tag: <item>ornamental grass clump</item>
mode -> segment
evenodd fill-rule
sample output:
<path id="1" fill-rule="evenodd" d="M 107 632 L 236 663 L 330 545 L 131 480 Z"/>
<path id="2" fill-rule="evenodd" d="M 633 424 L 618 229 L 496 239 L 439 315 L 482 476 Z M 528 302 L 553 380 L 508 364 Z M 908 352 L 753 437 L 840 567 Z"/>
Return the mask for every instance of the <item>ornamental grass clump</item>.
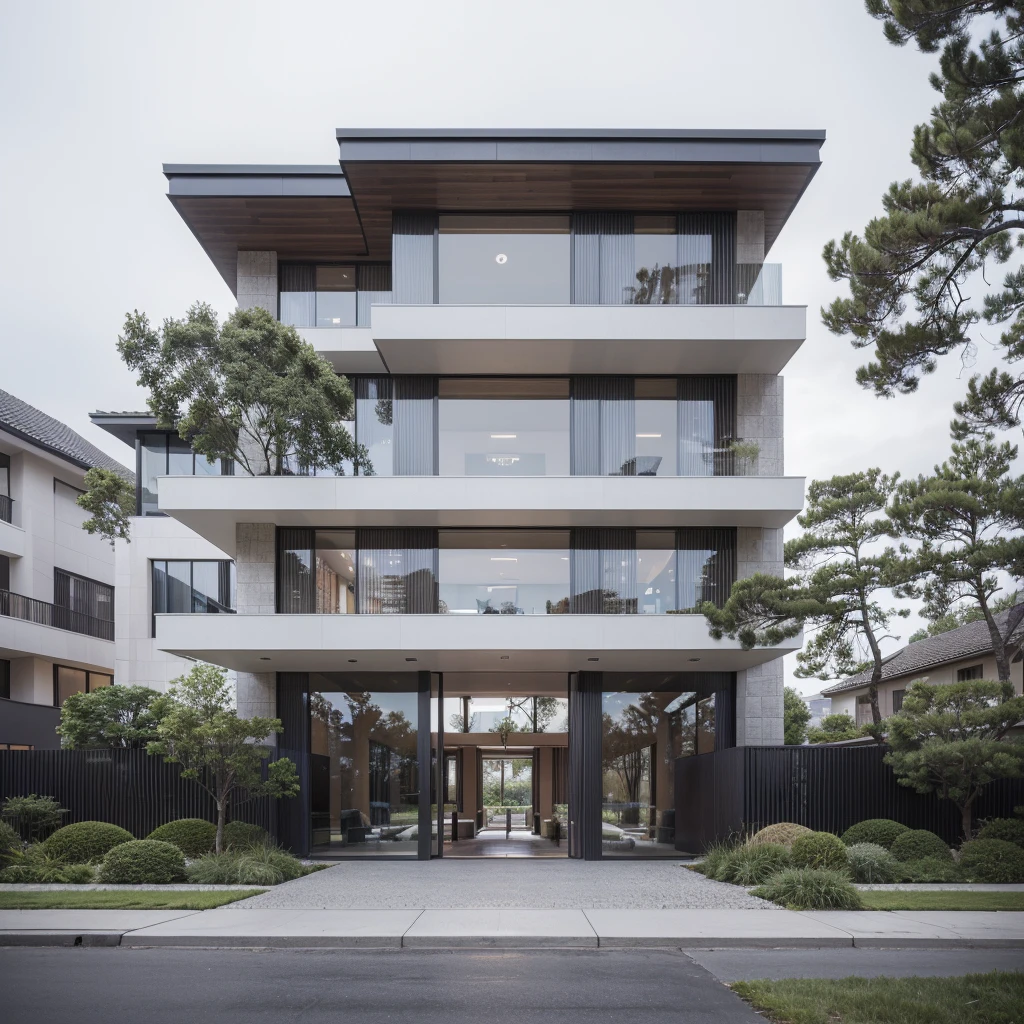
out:
<path id="1" fill-rule="evenodd" d="M 22 851 L 22 844 L 21 837 L 17 831 L 5 821 L 0 820 L 0 866 L 7 863 Z"/>
<path id="2" fill-rule="evenodd" d="M 905 832 L 909 831 L 908 827 L 890 819 L 867 819 L 852 826 L 843 833 L 841 837 L 842 842 L 848 846 L 860 843 L 871 843 L 889 850 L 897 837 Z"/>
<path id="3" fill-rule="evenodd" d="M 131 884 L 170 884 L 185 880 L 185 858 L 181 850 L 171 843 L 148 839 L 128 842 L 112 848 L 105 856 L 98 872 L 99 881 L 106 883 Z"/>
<path id="4" fill-rule="evenodd" d="M 23 853 L 14 854 L 12 862 L 0 872 L 0 882 L 9 883 L 77 884 L 93 882 L 94 878 L 94 869 L 86 864 L 69 864 L 49 851 L 45 844 L 35 844 L 25 849 Z"/>
<path id="5" fill-rule="evenodd" d="M 891 853 L 898 861 L 905 862 L 931 858 L 952 860 L 952 852 L 946 843 L 937 835 L 927 830 L 909 830 L 896 838 L 891 847 Z"/>
<path id="6" fill-rule="evenodd" d="M 228 884 L 275 885 L 305 875 L 305 868 L 297 858 L 279 848 L 267 844 L 251 846 L 243 850 L 203 856 L 191 862 L 186 869 L 188 881 L 199 884 Z"/>
<path id="7" fill-rule="evenodd" d="M 761 845 L 739 847 L 726 858 L 720 875 L 716 877 L 720 880 L 743 886 L 749 886 L 762 884 L 775 874 L 791 866 L 791 856 L 786 847 L 779 844 L 759 844 Z"/>
<path id="8" fill-rule="evenodd" d="M 708 847 L 700 864 L 695 866 L 707 877 L 718 881 L 718 874 L 728 857 L 738 846 L 740 841 L 735 837 L 729 837 L 728 839 L 717 842 Z"/>
<path id="9" fill-rule="evenodd" d="M 793 865 L 798 868 L 834 870 L 845 870 L 847 863 L 847 848 L 837 836 L 827 832 L 814 832 L 800 837 L 794 841 L 791 852 Z"/>
<path id="10" fill-rule="evenodd" d="M 868 843 L 859 843 L 847 848 L 847 859 L 849 873 L 854 882 L 869 884 L 888 884 L 898 881 L 901 865 L 891 852 L 876 844 Z"/>
<path id="11" fill-rule="evenodd" d="M 959 867 L 966 881 L 986 883 L 1024 883 L 1024 850 L 1012 843 L 996 839 L 977 839 L 965 843 L 961 850 Z"/>
<path id="12" fill-rule="evenodd" d="M 43 844 L 50 855 L 67 863 L 86 863 L 103 858 L 108 851 L 116 846 L 133 840 L 131 833 L 120 827 L 109 823 L 93 821 L 85 821 L 64 826 L 48 837 Z"/>
<path id="13" fill-rule="evenodd" d="M 800 868 L 791 868 L 775 875 L 764 885 L 752 890 L 753 895 L 794 910 L 853 910 L 862 909 L 863 904 L 858 892 L 842 872 L 829 870 Z"/>

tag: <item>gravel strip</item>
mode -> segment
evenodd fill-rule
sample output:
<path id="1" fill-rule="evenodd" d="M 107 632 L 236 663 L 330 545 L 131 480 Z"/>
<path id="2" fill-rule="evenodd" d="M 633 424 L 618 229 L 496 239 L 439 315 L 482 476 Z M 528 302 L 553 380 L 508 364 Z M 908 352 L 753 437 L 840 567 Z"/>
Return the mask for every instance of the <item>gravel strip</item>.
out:
<path id="1" fill-rule="evenodd" d="M 783 909 L 748 894 L 742 887 L 707 880 L 703 875 L 685 869 L 677 862 L 652 861 L 614 862 L 495 858 L 477 861 L 461 859 L 394 862 L 351 861 L 278 886 L 261 895 L 233 904 L 231 909 L 444 909 L 467 908 L 641 909 Z"/>

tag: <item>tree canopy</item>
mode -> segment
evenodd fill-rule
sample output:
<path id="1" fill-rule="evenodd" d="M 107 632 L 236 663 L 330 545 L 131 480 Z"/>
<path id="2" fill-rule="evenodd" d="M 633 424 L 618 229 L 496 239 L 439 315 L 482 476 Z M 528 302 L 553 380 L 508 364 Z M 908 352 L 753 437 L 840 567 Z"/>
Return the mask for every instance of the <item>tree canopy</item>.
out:
<path id="1" fill-rule="evenodd" d="M 790 687 L 784 687 L 783 711 L 784 725 L 784 744 L 789 745 L 801 745 L 807 737 L 807 725 L 811 717 L 811 712 L 805 701 L 797 691 Z"/>
<path id="2" fill-rule="evenodd" d="M 87 693 L 74 693 L 65 700 L 61 708 L 61 720 L 57 730 L 65 748 L 145 748 L 148 743 L 157 739 L 157 727 L 163 714 L 165 698 L 159 692 L 147 687 L 135 685 L 112 685 Z"/>
<path id="3" fill-rule="evenodd" d="M 958 351 L 968 364 L 975 350 L 969 333 L 978 322 L 1004 326 L 999 342 L 1006 363 L 1017 363 L 1024 355 L 1024 269 L 1011 267 L 1005 273 L 1000 287 L 973 303 L 971 278 L 1008 263 L 1024 240 L 1024 27 L 1020 3 L 997 0 L 867 0 L 868 13 L 883 22 L 886 38 L 899 47 L 913 40 L 924 53 L 940 52 L 938 69 L 929 80 L 940 96 L 928 122 L 916 126 L 910 154 L 920 179 L 893 182 L 882 199 L 882 212 L 858 235 L 851 231 L 826 245 L 823 256 L 831 278 L 849 283 L 849 295 L 836 298 L 822 314 L 825 325 L 837 335 L 848 336 L 855 347 L 873 350 L 873 358 L 858 370 L 857 382 L 883 396 L 916 391 L 922 375 L 933 372 L 941 356 Z M 967 397 L 955 407 L 964 427 L 1016 426 L 1024 396 L 1024 375 L 998 368 L 969 382 Z"/>
<path id="4" fill-rule="evenodd" d="M 138 373 L 138 383 L 149 390 L 149 404 L 161 429 L 174 429 L 191 444 L 193 450 L 211 460 L 231 459 L 248 475 L 280 475 L 315 465 L 343 473 L 345 461 L 359 462 L 365 457 L 341 422 L 352 418 L 353 396 L 348 382 L 289 326 L 282 325 L 261 307 L 233 312 L 221 327 L 211 306 L 197 302 L 181 320 L 167 319 L 159 331 L 138 310 L 127 316 L 117 347 L 126 365 Z"/>
<path id="5" fill-rule="evenodd" d="M 853 739 L 862 734 L 852 716 L 845 712 L 823 716 L 820 725 L 808 730 L 808 740 L 810 744 L 818 744 Z"/>
<path id="6" fill-rule="evenodd" d="M 76 504 L 91 514 L 81 525 L 88 534 L 98 534 L 110 541 L 112 547 L 116 538 L 130 541 L 130 519 L 136 512 L 135 489 L 129 480 L 114 471 L 100 467 L 93 467 L 85 474 L 84 482 L 87 492 L 78 496 Z"/>

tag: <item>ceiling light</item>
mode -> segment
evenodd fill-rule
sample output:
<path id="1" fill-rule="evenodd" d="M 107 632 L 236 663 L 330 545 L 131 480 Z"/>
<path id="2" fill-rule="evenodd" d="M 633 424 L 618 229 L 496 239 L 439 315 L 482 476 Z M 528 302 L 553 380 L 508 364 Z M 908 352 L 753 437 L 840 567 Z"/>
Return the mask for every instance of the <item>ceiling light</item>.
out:
<path id="1" fill-rule="evenodd" d="M 348 663 L 354 664 L 357 663 L 357 659 L 348 659 Z"/>
<path id="2" fill-rule="evenodd" d="M 701 659 L 698 657 L 694 657 L 687 659 L 691 662 L 699 662 Z"/>
<path id="3" fill-rule="evenodd" d="M 598 662 L 600 658 L 596 657 L 591 657 L 587 658 L 588 662 Z"/>
<path id="4" fill-rule="evenodd" d="M 509 660 L 509 656 L 505 655 L 507 656 L 500 656 L 500 660 Z"/>
<path id="5" fill-rule="evenodd" d="M 661 438 L 663 434 L 659 433 L 637 433 L 635 438 Z"/>
<path id="6" fill-rule="evenodd" d="M 490 434 L 490 439 L 517 439 L 517 434 L 513 433 L 494 433 Z"/>
<path id="7" fill-rule="evenodd" d="M 494 556 L 490 557 L 490 561 L 514 562 L 518 561 L 517 557 L 507 556 Z"/>
<path id="8" fill-rule="evenodd" d="M 508 259 L 507 255 L 503 253 L 500 253 L 495 256 L 495 262 L 500 265 L 504 265 Z"/>
<path id="9" fill-rule="evenodd" d="M 412 657 L 406 657 L 405 660 L 407 662 L 416 662 L 418 658 Z"/>
<path id="10" fill-rule="evenodd" d="M 267 656 L 261 656 L 260 655 L 259 660 L 266 661 L 270 661 L 271 659 Z"/>

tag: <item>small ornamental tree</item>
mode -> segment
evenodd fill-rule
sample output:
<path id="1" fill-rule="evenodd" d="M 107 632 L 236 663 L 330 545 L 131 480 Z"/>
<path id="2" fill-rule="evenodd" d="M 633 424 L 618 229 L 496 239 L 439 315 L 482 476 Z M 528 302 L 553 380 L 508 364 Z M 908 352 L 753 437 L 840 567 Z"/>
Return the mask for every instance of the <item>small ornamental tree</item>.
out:
<path id="1" fill-rule="evenodd" d="M 986 785 L 998 779 L 1020 777 L 1024 772 L 1024 742 L 1009 737 L 1008 731 L 1024 719 L 1024 696 L 1014 696 L 1011 683 L 976 680 L 935 686 L 916 681 L 906 692 L 901 712 L 888 720 L 890 753 L 885 756 L 899 783 L 921 793 L 934 793 L 953 802 L 960 812 L 964 839 L 971 837 L 973 806 Z"/>
<path id="2" fill-rule="evenodd" d="M 98 534 L 108 540 L 113 547 L 115 539 L 130 540 L 130 518 L 136 514 L 136 498 L 134 486 L 126 477 L 106 468 L 93 467 L 86 474 L 84 480 L 86 492 L 77 498 L 77 505 L 90 513 L 90 518 L 82 522 L 82 527 L 88 534 Z"/>
<path id="3" fill-rule="evenodd" d="M 783 712 L 784 722 L 784 744 L 789 745 L 801 745 L 807 737 L 807 725 L 811 716 L 810 709 L 799 693 L 793 687 L 785 687 Z"/>
<path id="4" fill-rule="evenodd" d="M 69 696 L 61 707 L 61 720 L 57 730 L 65 748 L 145 748 L 148 743 L 157 739 L 157 728 L 166 698 L 155 690 L 142 686 L 122 686 L 116 685 L 102 688 L 90 693 L 76 693 Z"/>
<path id="5" fill-rule="evenodd" d="M 824 716 L 819 726 L 808 730 L 808 740 L 810 744 L 820 744 L 852 739 L 862 734 L 852 716 L 847 713 L 843 712 Z"/>
<path id="6" fill-rule="evenodd" d="M 250 795 L 295 796 L 299 791 L 298 775 L 294 763 L 289 758 L 280 758 L 269 763 L 267 777 L 262 777 L 262 763 L 270 757 L 270 749 L 260 744 L 272 733 L 283 732 L 280 719 L 263 717 L 240 718 L 233 706 L 232 696 L 225 682 L 225 671 L 212 665 L 196 664 L 187 675 L 175 679 L 169 692 L 165 714 L 158 728 L 158 739 L 148 745 L 148 751 L 183 766 L 182 776 L 194 780 L 212 795 L 217 809 L 216 853 L 222 853 L 227 810 L 232 798 L 239 789 L 245 789 Z"/>

